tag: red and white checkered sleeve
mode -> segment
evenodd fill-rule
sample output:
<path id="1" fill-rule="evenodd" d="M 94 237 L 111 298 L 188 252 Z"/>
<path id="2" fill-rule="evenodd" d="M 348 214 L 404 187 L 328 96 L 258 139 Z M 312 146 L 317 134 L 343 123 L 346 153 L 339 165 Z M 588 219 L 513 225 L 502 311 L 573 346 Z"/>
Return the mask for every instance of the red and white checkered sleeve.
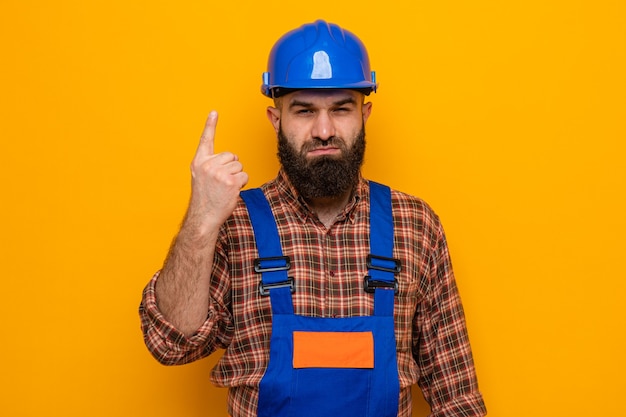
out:
<path id="1" fill-rule="evenodd" d="M 428 262 L 428 292 L 419 312 L 418 333 L 419 342 L 414 353 L 421 371 L 421 376 L 418 382 L 427 401 L 431 406 L 431 417 L 476 417 L 486 415 L 486 410 L 482 396 L 479 391 L 463 308 L 456 283 L 443 228 L 437 219 L 434 224 L 431 236 L 434 242 Z"/>
<path id="2" fill-rule="evenodd" d="M 156 300 L 155 289 L 159 274 L 158 271 L 152 278 L 144 289 L 139 311 L 145 344 L 152 355 L 161 363 L 165 365 L 178 365 L 188 363 L 206 357 L 222 345 L 222 338 L 217 333 L 222 326 L 220 322 L 220 315 L 213 306 L 209 307 L 206 321 L 201 326 L 192 336 L 187 337 L 166 320 L 158 307 Z"/>

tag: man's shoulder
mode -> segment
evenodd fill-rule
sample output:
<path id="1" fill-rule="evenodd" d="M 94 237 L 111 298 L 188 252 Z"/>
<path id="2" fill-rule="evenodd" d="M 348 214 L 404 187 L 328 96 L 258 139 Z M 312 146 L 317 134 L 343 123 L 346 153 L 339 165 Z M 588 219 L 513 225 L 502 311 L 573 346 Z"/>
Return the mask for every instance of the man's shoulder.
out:
<path id="1" fill-rule="evenodd" d="M 442 227 L 440 219 L 438 215 L 428 202 L 422 198 L 406 192 L 391 187 L 391 192 L 392 208 L 397 237 L 401 239 L 416 240 L 420 241 L 427 247 L 434 247 L 442 231 Z"/>
<path id="2" fill-rule="evenodd" d="M 420 197 L 394 188 L 390 186 L 392 203 L 394 210 L 399 210 L 402 212 L 418 214 L 436 219 L 438 218 L 438 216 L 430 204 Z"/>

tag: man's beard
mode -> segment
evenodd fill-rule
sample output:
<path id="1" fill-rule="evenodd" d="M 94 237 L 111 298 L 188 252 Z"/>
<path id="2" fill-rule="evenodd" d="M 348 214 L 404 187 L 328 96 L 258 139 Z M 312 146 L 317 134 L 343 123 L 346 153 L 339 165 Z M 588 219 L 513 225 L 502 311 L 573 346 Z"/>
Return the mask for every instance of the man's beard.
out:
<path id="1" fill-rule="evenodd" d="M 290 144 L 281 127 L 278 133 L 278 156 L 284 170 L 294 187 L 304 199 L 337 197 L 353 189 L 359 180 L 360 170 L 363 163 L 365 150 L 365 133 L 363 125 L 361 131 L 355 136 L 352 147 L 348 148 L 344 140 L 337 137 L 332 137 L 326 141 L 315 138 L 304 144 L 300 152 Z M 341 149 L 341 156 L 337 157 L 325 155 L 308 160 L 306 154 L 311 150 L 332 146 Z"/>

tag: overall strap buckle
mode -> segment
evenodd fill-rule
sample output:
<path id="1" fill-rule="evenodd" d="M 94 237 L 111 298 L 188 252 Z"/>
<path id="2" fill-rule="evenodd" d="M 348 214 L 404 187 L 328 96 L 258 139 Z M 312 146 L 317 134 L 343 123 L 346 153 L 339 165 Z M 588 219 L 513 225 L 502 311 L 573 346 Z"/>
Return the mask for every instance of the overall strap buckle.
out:
<path id="1" fill-rule="evenodd" d="M 368 293 L 374 293 L 376 289 L 394 289 L 394 295 L 397 295 L 399 291 L 399 286 L 397 278 L 393 282 L 377 280 L 372 279 L 370 276 L 365 276 L 364 281 L 364 291 Z"/>
<path id="2" fill-rule="evenodd" d="M 290 258 L 287 256 L 278 256 L 274 257 L 256 258 L 254 261 L 254 269 L 256 273 L 262 273 L 260 274 L 284 271 L 290 270 L 291 265 Z M 295 292 L 294 277 L 287 277 L 287 280 L 276 282 L 266 282 L 260 281 L 258 286 L 260 295 L 268 297 L 270 289 L 278 288 L 289 287 L 291 294 Z"/>
<path id="3" fill-rule="evenodd" d="M 382 271 L 384 273 L 380 275 L 398 274 L 401 270 L 401 262 L 397 259 L 385 257 L 369 254 L 367 257 L 367 266 L 368 270 Z M 369 274 L 364 279 L 364 291 L 368 293 L 374 293 L 376 289 L 394 289 L 394 294 L 398 294 L 399 288 L 398 280 L 394 277 L 393 280 L 389 280 L 373 279 Z"/>
<path id="4" fill-rule="evenodd" d="M 263 281 L 260 281 L 258 287 L 260 296 L 269 296 L 270 294 L 269 290 L 278 288 L 289 287 L 291 293 L 293 294 L 295 291 L 294 277 L 288 277 L 288 280 L 280 282 L 263 284 Z"/>
<path id="5" fill-rule="evenodd" d="M 370 254 L 366 257 L 367 268 L 397 274 L 401 271 L 401 264 L 400 260 L 393 258 L 386 257 Z"/>
<path id="6" fill-rule="evenodd" d="M 273 257 L 256 258 L 254 261 L 254 269 L 256 273 L 273 272 L 286 270 L 290 270 L 291 264 L 289 256 L 275 256 Z"/>

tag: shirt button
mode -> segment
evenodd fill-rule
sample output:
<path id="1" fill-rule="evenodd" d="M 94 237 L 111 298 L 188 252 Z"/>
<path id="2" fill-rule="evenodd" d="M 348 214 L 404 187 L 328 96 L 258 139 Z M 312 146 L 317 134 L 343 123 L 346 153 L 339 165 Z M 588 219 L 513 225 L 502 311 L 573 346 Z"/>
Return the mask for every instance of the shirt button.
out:
<path id="1" fill-rule="evenodd" d="M 332 278 L 333 277 L 335 276 L 335 272 L 334 271 L 330 271 L 329 274 Z"/>

